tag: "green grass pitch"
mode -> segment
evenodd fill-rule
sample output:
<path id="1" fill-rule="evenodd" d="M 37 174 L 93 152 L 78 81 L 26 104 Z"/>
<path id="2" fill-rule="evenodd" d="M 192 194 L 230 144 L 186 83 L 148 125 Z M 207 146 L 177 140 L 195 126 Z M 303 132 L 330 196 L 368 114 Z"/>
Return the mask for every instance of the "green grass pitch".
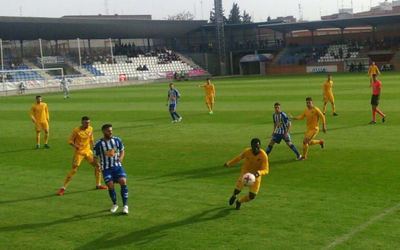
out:
<path id="1" fill-rule="evenodd" d="M 239 166 L 227 169 L 223 167 L 223 163 L 240 153 L 249 143 L 251 138 L 259 136 L 265 149 L 272 130 L 273 102 L 280 101 L 283 111 L 297 115 L 305 109 L 305 96 L 312 96 L 316 106 L 322 108 L 322 85 L 326 75 L 222 78 L 213 80 L 217 91 L 214 115 L 208 115 L 204 102 L 203 90 L 197 87 L 200 81 L 177 82 L 182 97 L 177 110 L 183 117 L 182 123 L 172 124 L 166 106 L 167 83 L 91 90 L 73 91 L 70 99 L 64 100 L 61 93 L 43 94 L 44 101 L 48 103 L 51 117 L 50 150 L 34 150 L 34 131 L 28 113 L 35 96 L 0 97 L 0 128 L 1 134 L 0 163 L 0 249 L 282 249 L 400 249 L 400 153 L 399 149 L 400 99 L 400 83 L 398 73 L 382 75 L 383 89 L 380 108 L 387 113 L 387 122 L 367 125 L 371 119 L 369 78 L 364 74 L 334 74 L 333 78 L 338 117 L 327 115 L 328 132 L 317 135 L 326 141 L 326 148 L 310 147 L 309 160 L 298 162 L 285 144 L 275 146 L 270 157 L 270 174 L 265 176 L 258 197 L 237 211 L 227 204 L 239 172 Z M 124 164 L 128 177 L 130 214 L 126 216 L 112 214 L 108 211 L 111 205 L 107 191 L 94 190 L 95 184 L 93 170 L 85 161 L 62 198 L 55 195 L 70 168 L 73 151 L 67 143 L 68 136 L 84 114 L 91 118 L 96 138 L 101 137 L 100 126 L 104 123 L 112 122 L 115 134 L 121 137 L 126 147 L 126 158 Z M 293 121 L 292 139 L 300 151 L 305 125 L 305 121 Z M 119 185 L 117 195 L 120 204 Z"/>

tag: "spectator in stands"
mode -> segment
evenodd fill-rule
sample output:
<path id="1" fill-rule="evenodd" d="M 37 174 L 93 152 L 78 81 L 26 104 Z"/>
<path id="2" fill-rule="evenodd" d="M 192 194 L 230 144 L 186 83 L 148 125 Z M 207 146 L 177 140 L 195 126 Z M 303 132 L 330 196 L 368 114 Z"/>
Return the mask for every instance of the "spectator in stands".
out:
<path id="1" fill-rule="evenodd" d="M 358 72 L 362 72 L 364 69 L 364 67 L 362 63 L 360 62 L 359 61 L 358 68 Z"/>
<path id="2" fill-rule="evenodd" d="M 146 64 L 144 64 L 142 68 L 143 71 L 148 71 L 149 70 Z"/>

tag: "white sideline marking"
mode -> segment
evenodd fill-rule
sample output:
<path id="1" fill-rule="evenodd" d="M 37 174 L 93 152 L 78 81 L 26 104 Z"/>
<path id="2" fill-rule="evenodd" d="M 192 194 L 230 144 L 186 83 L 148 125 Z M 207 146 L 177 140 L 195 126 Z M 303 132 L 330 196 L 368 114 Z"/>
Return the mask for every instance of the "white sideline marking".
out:
<path id="1" fill-rule="evenodd" d="M 395 212 L 400 209 L 400 203 L 398 203 L 398 204 L 392 207 L 386 209 L 381 213 L 374 217 L 373 217 L 364 223 L 358 226 L 353 229 L 348 233 L 341 236 L 337 238 L 331 243 L 327 246 L 322 249 L 332 249 L 332 248 L 345 242 L 351 238 L 358 233 L 366 229 L 366 228 L 380 220 L 386 216 Z"/>

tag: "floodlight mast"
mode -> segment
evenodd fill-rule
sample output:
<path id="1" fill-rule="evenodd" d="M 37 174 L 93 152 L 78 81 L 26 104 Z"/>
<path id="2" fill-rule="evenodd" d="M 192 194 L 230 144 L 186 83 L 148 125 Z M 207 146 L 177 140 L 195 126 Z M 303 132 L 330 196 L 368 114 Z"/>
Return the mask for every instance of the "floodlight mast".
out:
<path id="1" fill-rule="evenodd" d="M 218 54 L 220 69 L 220 74 L 225 76 L 226 72 L 226 62 L 225 47 L 224 26 L 224 20 L 222 4 L 222 0 L 214 0 L 215 17 L 216 33 L 216 38 L 218 46 Z"/>

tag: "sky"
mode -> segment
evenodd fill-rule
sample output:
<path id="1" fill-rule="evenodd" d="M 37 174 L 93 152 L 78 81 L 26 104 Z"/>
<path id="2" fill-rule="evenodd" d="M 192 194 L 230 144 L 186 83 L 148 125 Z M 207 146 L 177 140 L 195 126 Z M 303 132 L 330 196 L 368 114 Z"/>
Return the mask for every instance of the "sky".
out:
<path id="1" fill-rule="evenodd" d="M 0 16 L 21 16 L 44 17 L 60 17 L 66 15 L 89 15 L 106 14 L 106 1 L 109 14 L 132 15 L 148 14 L 152 15 L 153 19 L 166 19 L 169 15 L 173 15 L 184 11 L 188 11 L 195 15 L 196 19 L 209 20 L 209 13 L 213 6 L 215 0 L 12 0 L 0 0 Z M 254 22 L 265 21 L 269 15 L 273 18 L 280 16 L 287 16 L 292 15 L 299 19 L 300 16 L 299 3 L 301 7 L 303 19 L 308 21 L 319 20 L 321 15 L 326 15 L 337 13 L 339 7 L 350 8 L 352 5 L 355 12 L 365 11 L 369 10 L 370 6 L 375 6 L 385 0 L 280 0 L 223 0 L 223 7 L 227 16 L 234 2 L 238 4 L 241 11 L 246 10 L 252 17 Z"/>

